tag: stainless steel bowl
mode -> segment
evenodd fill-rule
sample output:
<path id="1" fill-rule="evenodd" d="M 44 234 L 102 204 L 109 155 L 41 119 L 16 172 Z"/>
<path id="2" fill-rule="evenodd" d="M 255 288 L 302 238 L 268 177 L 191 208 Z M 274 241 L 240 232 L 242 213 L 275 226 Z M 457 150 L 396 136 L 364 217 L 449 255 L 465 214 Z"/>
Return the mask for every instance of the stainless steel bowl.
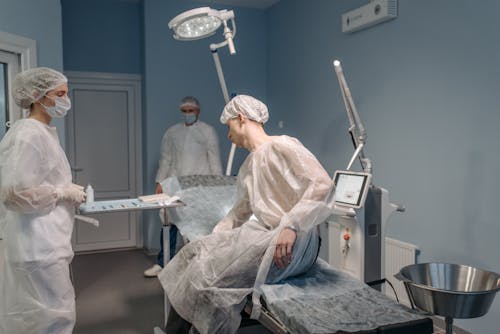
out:
<path id="1" fill-rule="evenodd" d="M 496 273 L 463 265 L 443 263 L 424 263 L 406 266 L 394 277 L 403 281 L 411 302 L 416 307 L 427 312 L 449 318 L 472 318 L 479 317 L 487 313 L 500 286 L 500 276 Z"/>

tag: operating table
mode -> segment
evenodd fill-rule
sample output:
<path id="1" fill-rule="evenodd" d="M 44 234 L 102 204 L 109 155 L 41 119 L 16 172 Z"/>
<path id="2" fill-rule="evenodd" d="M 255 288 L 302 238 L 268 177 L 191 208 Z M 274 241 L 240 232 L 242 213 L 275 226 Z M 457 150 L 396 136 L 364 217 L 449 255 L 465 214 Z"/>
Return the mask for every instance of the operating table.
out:
<path id="1" fill-rule="evenodd" d="M 431 319 L 418 314 L 342 271 L 335 269 L 319 258 L 315 265 L 305 274 L 287 279 L 275 284 L 262 286 L 262 300 L 263 310 L 258 321 L 273 333 L 333 333 L 337 334 L 346 333 L 369 334 L 381 333 L 390 334 L 433 334 L 433 325 Z M 179 196 L 187 206 L 168 209 L 168 221 L 164 221 L 164 243 L 165 259 L 169 259 L 168 231 L 170 224 L 175 224 L 186 241 L 194 241 L 210 233 L 216 223 L 226 215 L 235 199 L 236 193 L 236 178 L 228 176 L 210 176 L 192 175 L 194 176 L 172 177 L 162 182 L 163 189 L 168 189 L 169 194 Z M 250 295 L 243 313 L 250 315 L 253 308 Z M 168 312 L 168 299 L 165 297 L 165 316 Z"/>

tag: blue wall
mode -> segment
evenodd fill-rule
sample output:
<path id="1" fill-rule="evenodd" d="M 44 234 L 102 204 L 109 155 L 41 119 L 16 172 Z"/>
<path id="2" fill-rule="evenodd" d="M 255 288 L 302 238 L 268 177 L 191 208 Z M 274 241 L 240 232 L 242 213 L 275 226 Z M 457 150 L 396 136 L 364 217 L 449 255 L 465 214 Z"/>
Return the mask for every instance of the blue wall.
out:
<path id="1" fill-rule="evenodd" d="M 0 30 L 6 32 L 32 39 L 37 41 L 38 66 L 46 66 L 59 70 L 63 69 L 62 52 L 61 6 L 59 0 L 46 0 L 42 1 L 36 0 L 0 0 Z"/>
<path id="2" fill-rule="evenodd" d="M 61 6 L 59 0 L 0 0 L 0 31 L 32 39 L 36 41 L 37 45 L 37 66 L 41 66 L 50 67 L 60 71 L 63 69 L 62 46 L 62 39 Z M 58 120 L 52 121 L 58 130 L 58 134 L 61 139 L 61 143 L 64 147 L 64 140 L 65 136 L 64 127 L 64 120 Z"/>
<path id="3" fill-rule="evenodd" d="M 143 37 L 142 32 L 142 5 L 140 1 L 109 0 L 105 1 L 101 0 L 62 0 L 64 56 L 64 70 L 69 71 L 83 71 L 142 74 Z"/>
<path id="4" fill-rule="evenodd" d="M 341 60 L 345 74 L 368 134 L 367 155 L 372 158 L 374 166 L 374 182 L 390 190 L 392 201 L 407 206 L 407 213 L 394 215 L 388 225 L 388 235 L 418 245 L 422 251 L 419 262 L 438 261 L 466 264 L 500 272 L 499 245 L 500 228 L 496 206 L 497 192 L 500 186 L 500 178 L 497 173 L 500 162 L 500 135 L 499 126 L 500 48 L 498 41 L 500 3 L 493 0 L 477 1 L 457 0 L 400 0 L 398 19 L 352 34 L 342 34 L 340 26 L 340 14 L 368 3 L 363 0 L 315 0 L 313 7 L 308 0 L 288 0 L 280 2 L 268 11 L 268 100 L 272 111 L 271 126 L 275 128 L 278 120 L 284 120 L 284 131 L 298 137 L 313 151 L 330 171 L 345 168 L 352 151 L 347 132 L 347 120 L 338 84 L 331 62 L 336 58 Z M 455 321 L 458 325 L 475 333 L 498 333 L 497 320 L 500 316 L 500 299 L 497 298 L 488 314 L 482 318 Z"/>
<path id="5" fill-rule="evenodd" d="M 144 7 L 145 37 L 145 97 L 144 134 L 145 174 L 144 187 L 146 192 L 153 193 L 162 135 L 166 129 L 182 119 L 178 107 L 180 99 L 186 95 L 193 95 L 198 97 L 202 106 L 200 119 L 214 126 L 219 136 L 223 166 L 225 166 L 230 146 L 229 141 L 226 136 L 227 128 L 218 122 L 224 103 L 209 45 L 213 43 L 218 43 L 224 40 L 221 31 L 209 38 L 193 42 L 183 42 L 173 39 L 172 32 L 168 28 L 168 22 L 177 15 L 186 10 L 203 6 L 202 4 L 190 1 L 180 1 L 146 0 Z M 227 47 L 221 48 L 219 53 L 229 92 L 245 93 L 254 95 L 264 100 L 266 99 L 266 24 L 264 11 L 248 9 L 210 6 L 219 9 L 234 9 L 236 18 L 237 32 L 235 39 L 237 54 L 230 57 Z M 148 216 L 145 225 L 145 246 L 149 248 L 159 245 L 159 225 L 157 216 Z M 233 173 L 237 171 L 246 154 L 238 148 Z"/>

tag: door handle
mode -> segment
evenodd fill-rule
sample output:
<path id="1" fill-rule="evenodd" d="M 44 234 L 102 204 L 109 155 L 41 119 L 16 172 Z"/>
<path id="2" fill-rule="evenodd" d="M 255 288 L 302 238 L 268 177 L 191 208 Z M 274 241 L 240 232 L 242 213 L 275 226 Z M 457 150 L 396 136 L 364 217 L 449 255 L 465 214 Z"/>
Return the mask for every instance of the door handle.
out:
<path id="1" fill-rule="evenodd" d="M 83 171 L 83 168 L 73 167 L 71 167 L 71 170 L 74 172 L 79 172 Z"/>

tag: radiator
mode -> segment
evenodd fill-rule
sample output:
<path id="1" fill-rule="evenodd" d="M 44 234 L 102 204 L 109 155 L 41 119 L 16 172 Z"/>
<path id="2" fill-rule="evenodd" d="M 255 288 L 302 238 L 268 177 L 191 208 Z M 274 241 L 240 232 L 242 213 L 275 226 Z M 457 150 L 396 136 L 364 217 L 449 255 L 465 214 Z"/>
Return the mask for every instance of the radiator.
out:
<path id="1" fill-rule="evenodd" d="M 400 302 L 409 306 L 410 303 L 403 283 L 396 279 L 394 276 L 402 267 L 416 263 L 416 254 L 418 249 L 417 246 L 394 239 L 386 237 L 385 249 L 386 253 L 385 262 L 385 277 L 393 284 Z M 389 286 L 385 286 L 385 291 L 386 295 L 394 299 L 396 298 L 393 291 Z"/>

